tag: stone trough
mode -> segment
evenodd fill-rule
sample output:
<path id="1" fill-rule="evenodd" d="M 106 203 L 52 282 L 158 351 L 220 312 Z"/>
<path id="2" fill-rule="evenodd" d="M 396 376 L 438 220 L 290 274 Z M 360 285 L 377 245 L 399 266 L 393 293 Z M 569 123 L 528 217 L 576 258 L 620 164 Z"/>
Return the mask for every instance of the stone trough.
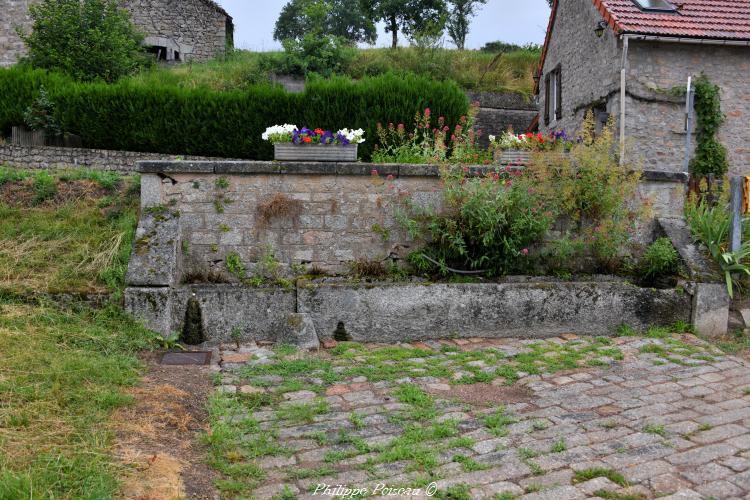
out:
<path id="1" fill-rule="evenodd" d="M 317 266 L 334 273 L 346 268 L 352 260 L 395 256 L 414 245 L 399 228 L 388 208 L 380 205 L 385 188 L 371 172 L 387 175 L 418 198 L 434 204 L 439 179 L 435 166 L 257 162 L 144 162 L 138 167 L 142 173 L 142 212 L 128 273 L 125 299 L 127 308 L 151 328 L 163 334 L 182 331 L 190 301 L 198 307 L 202 338 L 209 341 L 252 340 L 281 342 L 313 347 L 336 332 L 356 341 L 393 342 L 462 337 L 508 337 L 541 338 L 563 334 L 606 335 L 625 324 L 637 330 L 678 321 L 691 322 L 705 335 L 725 333 L 729 303 L 722 285 L 693 242 L 681 215 L 685 178 L 675 174 L 646 173 L 639 190 L 649 196 L 657 214 L 643 238 L 667 235 L 679 250 L 689 274 L 673 289 L 642 288 L 615 277 L 599 276 L 580 281 L 566 281 L 547 278 L 511 277 L 495 282 L 467 284 L 407 282 L 362 283 L 342 278 L 290 281 L 288 287 L 232 285 L 227 273 L 226 256 L 233 254 L 246 264 L 248 273 L 262 264 L 259 249 L 272 245 L 281 264 L 287 271 L 295 266 Z M 260 219 L 258 206 L 277 195 L 299 203 L 299 213 L 282 220 Z"/>

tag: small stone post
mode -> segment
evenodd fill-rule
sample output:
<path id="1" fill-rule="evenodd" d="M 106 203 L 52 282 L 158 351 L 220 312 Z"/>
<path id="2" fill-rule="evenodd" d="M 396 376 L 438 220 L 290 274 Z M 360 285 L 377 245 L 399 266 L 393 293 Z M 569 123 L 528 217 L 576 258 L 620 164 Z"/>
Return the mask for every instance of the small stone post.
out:
<path id="1" fill-rule="evenodd" d="M 730 240 L 730 251 L 735 252 L 740 251 L 742 232 L 742 212 L 743 190 L 743 178 L 738 176 L 731 177 L 731 190 L 730 207 L 731 213 Z"/>

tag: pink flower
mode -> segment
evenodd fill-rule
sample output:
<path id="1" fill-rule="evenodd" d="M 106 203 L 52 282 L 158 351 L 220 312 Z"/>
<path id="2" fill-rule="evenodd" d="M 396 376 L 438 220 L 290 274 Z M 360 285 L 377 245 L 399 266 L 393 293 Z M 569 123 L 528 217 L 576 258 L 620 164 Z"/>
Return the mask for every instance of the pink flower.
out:
<path id="1" fill-rule="evenodd" d="M 389 181 L 390 181 L 394 180 L 394 176 L 391 174 L 389 174 L 386 179 Z"/>
<path id="2" fill-rule="evenodd" d="M 425 109 L 424 113 L 425 117 L 429 117 L 431 113 L 431 112 L 430 108 L 425 108 Z"/>
<path id="3" fill-rule="evenodd" d="M 372 169 L 371 171 L 371 175 L 374 176 L 378 176 L 379 174 L 377 169 Z"/>
<path id="4" fill-rule="evenodd" d="M 521 252 L 524 256 L 528 256 L 529 252 L 528 248 L 523 248 L 521 251 Z"/>

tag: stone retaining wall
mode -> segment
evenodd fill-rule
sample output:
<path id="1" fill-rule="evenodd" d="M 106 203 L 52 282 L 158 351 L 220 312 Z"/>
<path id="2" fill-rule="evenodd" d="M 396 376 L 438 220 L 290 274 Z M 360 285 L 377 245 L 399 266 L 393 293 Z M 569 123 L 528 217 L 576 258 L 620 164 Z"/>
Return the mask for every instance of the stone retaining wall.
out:
<path id="1" fill-rule="evenodd" d="M 204 332 L 208 340 L 228 340 L 238 328 L 244 339 L 271 340 L 310 346 L 341 328 L 354 340 L 395 341 L 458 336 L 516 336 L 545 337 L 573 331 L 583 334 L 607 334 L 623 323 L 638 329 L 679 320 L 705 326 L 703 333 L 721 333 L 718 324 L 725 307 L 724 298 L 712 283 L 704 284 L 686 226 L 677 223 L 684 202 L 685 180 L 684 175 L 645 171 L 640 187 L 641 193 L 650 195 L 657 219 L 649 227 L 648 239 L 663 233 L 671 237 L 690 266 L 690 278 L 674 290 L 641 289 L 612 276 L 578 283 L 540 278 L 505 279 L 501 282 L 471 285 L 419 283 L 356 283 L 342 279 L 315 281 L 300 280 L 287 287 L 252 287 L 230 283 L 238 280 L 227 272 L 227 256 L 238 255 L 249 277 L 260 267 L 269 246 L 283 266 L 314 265 L 333 272 L 347 272 L 353 260 L 397 258 L 409 252 L 412 243 L 396 222 L 388 199 L 394 189 L 408 190 L 418 203 L 439 205 L 441 197 L 437 166 L 425 165 L 379 165 L 352 163 L 218 162 L 142 162 L 139 167 L 142 181 L 142 214 L 127 275 L 126 307 L 153 329 L 164 334 L 182 329 L 189 298 L 195 297 L 201 307 Z M 280 197 L 284 201 L 274 216 L 264 217 L 262 208 Z"/>
<path id="2" fill-rule="evenodd" d="M 0 165 L 7 165 L 19 168 L 36 169 L 83 167 L 92 169 L 116 171 L 125 173 L 136 172 L 138 161 L 159 160 L 176 160 L 180 158 L 190 161 L 211 160 L 218 160 L 218 158 L 140 152 L 77 148 L 42 146 L 21 146 L 6 144 L 0 144 Z"/>
<path id="3" fill-rule="evenodd" d="M 250 275 L 272 248 L 275 259 L 284 265 L 314 265 L 332 273 L 347 273 L 352 261 L 398 259 L 411 252 L 414 244 L 394 218 L 395 198 L 398 191 L 408 192 L 415 201 L 425 206 L 439 207 L 442 197 L 437 167 L 428 165 L 380 165 L 356 163 L 240 162 L 145 162 L 141 164 L 143 208 L 165 206 L 179 213 L 180 271 L 181 276 L 217 273 L 228 279 L 225 262 L 227 255 L 237 253 Z M 640 188 L 642 195 L 651 199 L 656 216 L 672 217 L 681 215 L 684 198 L 684 175 L 645 172 Z M 653 224 L 648 224 L 642 236 L 643 241 L 652 241 Z"/>

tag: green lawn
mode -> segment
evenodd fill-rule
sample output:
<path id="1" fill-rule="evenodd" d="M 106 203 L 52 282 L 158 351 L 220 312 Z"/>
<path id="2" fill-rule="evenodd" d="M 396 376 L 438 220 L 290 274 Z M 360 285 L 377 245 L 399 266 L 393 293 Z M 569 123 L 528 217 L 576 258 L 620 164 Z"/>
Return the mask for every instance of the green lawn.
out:
<path id="1" fill-rule="evenodd" d="M 539 52 L 535 50 L 520 50 L 504 54 L 496 58 L 496 54 L 472 50 L 461 51 L 445 49 L 422 49 L 414 47 L 394 49 L 365 49 L 357 50 L 353 59 L 345 64 L 343 74 L 355 78 L 378 75 L 390 72 L 409 72 L 438 79 L 450 79 L 456 81 L 463 89 L 502 92 L 516 92 L 530 97 L 533 86 L 533 72 L 539 62 Z M 235 90 L 266 81 L 270 73 L 283 73 L 285 64 L 283 52 L 261 53 L 239 50 L 226 59 L 168 67 L 160 67 L 137 75 L 134 79 L 147 82 L 174 85 L 190 88 L 205 87 L 217 90 Z"/>
<path id="2" fill-rule="evenodd" d="M 135 354 L 153 344 L 154 334 L 141 327 L 114 304 L 97 311 L 78 304 L 66 308 L 52 302 L 43 294 L 59 292 L 112 292 L 117 296 L 121 290 L 136 222 L 137 200 L 128 180 L 113 174 L 74 171 L 50 173 L 45 171 L 32 172 L 0 167 L 0 368 L 0 499 L 45 498 L 66 499 L 113 498 L 117 493 L 119 471 L 111 453 L 113 435 L 108 421 L 113 410 L 131 401 L 123 390 L 139 381 L 141 365 Z"/>
<path id="3" fill-rule="evenodd" d="M 116 291 L 122 287 L 132 240 L 137 222 L 137 191 L 132 186 L 134 180 L 121 178 L 115 174 L 105 174 L 82 171 L 59 172 L 55 173 L 21 171 L 0 167 L 0 291 L 27 294 L 40 293 Z"/>

